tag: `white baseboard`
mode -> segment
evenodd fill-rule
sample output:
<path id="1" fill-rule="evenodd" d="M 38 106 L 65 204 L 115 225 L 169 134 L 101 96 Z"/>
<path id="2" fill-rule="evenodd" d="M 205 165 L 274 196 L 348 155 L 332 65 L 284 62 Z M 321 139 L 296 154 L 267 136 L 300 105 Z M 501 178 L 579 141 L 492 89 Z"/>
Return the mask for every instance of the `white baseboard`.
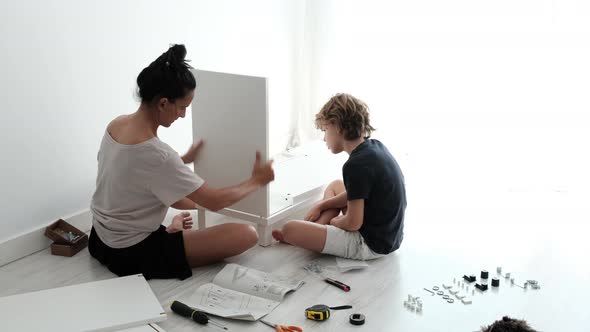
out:
<path id="1" fill-rule="evenodd" d="M 46 225 L 25 233 L 16 236 L 0 243 L 0 266 L 2 266 L 19 259 L 49 247 L 52 241 L 44 236 L 45 228 L 55 221 L 51 221 Z M 90 210 L 86 209 L 78 212 L 66 217 L 60 218 L 84 232 L 89 232 L 92 224 L 92 216 Z"/>

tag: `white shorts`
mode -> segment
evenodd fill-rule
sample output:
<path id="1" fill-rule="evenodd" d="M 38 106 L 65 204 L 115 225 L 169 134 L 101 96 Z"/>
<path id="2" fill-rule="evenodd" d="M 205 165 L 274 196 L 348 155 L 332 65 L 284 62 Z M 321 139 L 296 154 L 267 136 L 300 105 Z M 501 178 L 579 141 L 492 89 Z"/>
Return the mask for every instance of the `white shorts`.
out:
<path id="1" fill-rule="evenodd" d="M 362 260 L 370 260 L 386 256 L 383 254 L 379 254 L 372 251 L 365 242 L 361 234 L 357 231 L 349 232 L 331 225 L 326 225 L 327 232 L 325 244 L 322 253 L 351 259 Z"/>

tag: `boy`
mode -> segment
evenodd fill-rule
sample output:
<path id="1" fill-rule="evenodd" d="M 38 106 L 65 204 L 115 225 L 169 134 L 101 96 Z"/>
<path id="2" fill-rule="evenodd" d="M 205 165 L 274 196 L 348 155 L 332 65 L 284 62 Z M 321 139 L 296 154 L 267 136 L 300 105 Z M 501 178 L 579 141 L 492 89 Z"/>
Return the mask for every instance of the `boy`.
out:
<path id="1" fill-rule="evenodd" d="M 324 132 L 324 140 L 331 152 L 335 154 L 345 151 L 349 154 L 349 158 L 343 166 L 343 181 L 339 180 L 332 182 L 326 189 L 323 200 L 317 203 L 304 217 L 305 221 L 290 221 L 281 228 L 273 231 L 273 237 L 277 240 L 322 253 L 353 259 L 364 260 L 379 258 L 396 250 L 400 247 L 403 237 L 403 225 L 406 200 L 404 178 L 398 164 L 383 144 L 376 139 L 369 139 L 371 132 L 375 130 L 370 124 L 367 104 L 348 94 L 337 94 L 328 101 L 316 116 L 316 126 Z"/>

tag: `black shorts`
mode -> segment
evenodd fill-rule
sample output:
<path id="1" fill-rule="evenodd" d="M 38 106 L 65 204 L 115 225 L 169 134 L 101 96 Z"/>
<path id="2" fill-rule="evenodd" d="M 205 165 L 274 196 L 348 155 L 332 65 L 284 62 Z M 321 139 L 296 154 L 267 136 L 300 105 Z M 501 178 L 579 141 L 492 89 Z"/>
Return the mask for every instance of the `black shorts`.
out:
<path id="1" fill-rule="evenodd" d="M 88 248 L 91 255 L 107 267 L 112 272 L 120 276 L 124 276 L 138 274 L 143 274 L 146 279 L 150 279 L 155 278 L 159 279 L 176 278 L 183 280 L 193 275 L 192 271 L 186 259 L 182 232 L 168 233 L 165 227 L 161 225 L 159 229 L 140 242 L 130 247 L 117 249 L 110 247 L 103 243 L 92 227 L 90 235 Z"/>

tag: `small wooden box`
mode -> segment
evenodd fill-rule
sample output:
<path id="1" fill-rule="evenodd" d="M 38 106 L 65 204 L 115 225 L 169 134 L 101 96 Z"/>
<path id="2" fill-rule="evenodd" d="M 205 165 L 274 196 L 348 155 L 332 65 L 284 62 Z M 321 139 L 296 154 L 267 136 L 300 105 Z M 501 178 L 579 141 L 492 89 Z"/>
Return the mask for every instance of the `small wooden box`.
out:
<path id="1" fill-rule="evenodd" d="M 74 255 L 86 247 L 88 243 L 88 236 L 84 234 L 84 236 L 76 241 L 76 244 L 68 245 L 53 243 L 51 245 L 51 251 L 52 255 L 56 255 L 70 257 Z"/>
<path id="2" fill-rule="evenodd" d="M 70 257 L 86 247 L 88 243 L 88 237 L 85 233 L 63 220 L 60 219 L 48 226 L 45 230 L 45 236 L 54 241 L 51 245 L 51 254 Z M 75 238 L 71 238 L 73 234 Z"/>

